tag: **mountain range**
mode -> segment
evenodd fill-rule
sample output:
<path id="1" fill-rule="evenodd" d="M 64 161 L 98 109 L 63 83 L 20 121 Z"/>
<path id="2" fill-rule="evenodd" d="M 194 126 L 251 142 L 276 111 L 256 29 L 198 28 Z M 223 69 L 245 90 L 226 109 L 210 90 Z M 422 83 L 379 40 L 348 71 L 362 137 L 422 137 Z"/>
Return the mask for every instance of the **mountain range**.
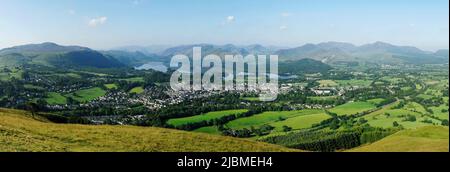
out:
<path id="1" fill-rule="evenodd" d="M 43 65 L 48 66 L 62 68 L 76 68 L 85 67 L 106 68 L 125 67 L 125 65 L 117 60 L 117 59 L 94 50 L 85 47 L 75 46 L 63 46 L 52 43 L 48 43 L 36 44 L 31 44 L 13 47 L 0 50 L 0 66 L 19 66 L 29 64 Z"/>
<path id="2" fill-rule="evenodd" d="M 105 51 L 97 51 L 86 47 L 76 46 L 64 46 L 49 42 L 40 44 L 31 44 L 7 48 L 0 50 L 0 66 L 14 66 L 28 64 L 35 64 L 59 67 L 75 68 L 80 67 L 112 68 L 123 67 L 135 67 L 152 61 L 156 61 L 168 63 L 173 55 L 180 54 L 192 56 L 193 47 L 202 47 L 202 56 L 210 54 L 215 54 L 220 56 L 241 54 L 245 56 L 249 54 L 262 55 L 267 55 L 274 54 L 279 55 L 279 60 L 285 63 L 294 62 L 304 59 L 310 59 L 322 62 L 330 65 L 334 64 L 355 62 L 366 64 L 441 64 L 449 62 L 449 50 L 440 50 L 435 52 L 425 51 L 409 46 L 398 46 L 382 42 L 377 42 L 360 46 L 356 46 L 350 43 L 336 42 L 328 42 L 316 44 L 306 44 L 299 47 L 282 49 L 275 47 L 268 47 L 257 44 L 244 46 L 238 46 L 231 44 L 222 45 L 202 44 L 184 45 L 166 48 L 160 46 L 158 50 L 142 49 L 137 46 Z"/>
<path id="3" fill-rule="evenodd" d="M 330 64 L 342 62 L 357 62 L 364 63 L 387 64 L 415 64 L 438 63 L 448 63 L 449 59 L 448 50 L 440 50 L 436 52 L 430 52 L 421 50 L 415 47 L 407 46 L 398 46 L 382 42 L 377 42 L 360 46 L 356 46 L 348 43 L 334 42 L 325 42 L 327 43 L 313 44 L 307 44 L 300 47 L 289 49 L 280 50 L 274 53 L 279 55 L 281 60 L 295 60 L 307 58 L 321 61 Z"/>

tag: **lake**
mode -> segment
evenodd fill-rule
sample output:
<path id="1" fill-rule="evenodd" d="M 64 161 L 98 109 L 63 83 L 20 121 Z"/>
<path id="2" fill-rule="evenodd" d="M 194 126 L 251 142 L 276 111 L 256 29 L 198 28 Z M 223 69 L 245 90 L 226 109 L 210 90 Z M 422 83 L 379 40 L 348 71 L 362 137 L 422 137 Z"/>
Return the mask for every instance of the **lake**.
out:
<path id="1" fill-rule="evenodd" d="M 147 70 L 151 69 L 162 72 L 166 72 L 168 71 L 168 67 L 166 66 L 161 62 L 151 62 L 147 63 L 143 65 L 136 67 L 134 68 L 137 70 Z"/>

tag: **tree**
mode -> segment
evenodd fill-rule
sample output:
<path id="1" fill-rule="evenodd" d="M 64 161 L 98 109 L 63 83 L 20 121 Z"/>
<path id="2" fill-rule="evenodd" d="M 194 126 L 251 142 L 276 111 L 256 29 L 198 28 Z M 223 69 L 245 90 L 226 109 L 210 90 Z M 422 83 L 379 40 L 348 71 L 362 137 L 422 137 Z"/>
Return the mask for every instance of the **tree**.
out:
<path id="1" fill-rule="evenodd" d="M 394 121 L 393 124 L 394 127 L 398 127 L 399 125 L 400 124 L 396 121 Z"/>
<path id="2" fill-rule="evenodd" d="M 31 112 L 32 117 L 34 118 L 36 113 L 38 110 L 38 105 L 36 103 L 32 102 L 27 102 L 26 105 L 26 109 Z"/>
<path id="3" fill-rule="evenodd" d="M 442 120 L 441 125 L 445 126 L 449 126 L 449 121 L 445 119 L 446 120 Z"/>
<path id="4" fill-rule="evenodd" d="M 358 121 L 359 124 L 363 124 L 368 122 L 369 121 L 363 118 L 360 118 Z"/>
<path id="5" fill-rule="evenodd" d="M 283 126 L 283 132 L 287 132 L 292 131 L 292 127 L 287 126 Z"/>

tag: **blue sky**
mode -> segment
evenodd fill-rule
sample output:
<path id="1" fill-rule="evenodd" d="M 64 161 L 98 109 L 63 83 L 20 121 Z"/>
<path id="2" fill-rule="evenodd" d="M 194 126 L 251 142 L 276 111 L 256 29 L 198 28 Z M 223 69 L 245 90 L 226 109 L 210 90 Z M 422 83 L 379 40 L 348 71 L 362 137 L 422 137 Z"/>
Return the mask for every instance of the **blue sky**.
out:
<path id="1" fill-rule="evenodd" d="M 378 41 L 382 41 L 400 45 L 411 45 L 427 50 L 448 49 L 449 43 L 449 0 L 1 0 L 0 5 L 0 48 L 29 43 L 52 42 L 67 45 L 79 45 L 91 47 L 97 49 L 105 49 L 128 45 L 173 45 L 199 43 L 207 43 L 222 44 L 231 43 L 241 45 L 258 43 L 265 45 L 290 46 L 291 47 L 300 46 L 306 43 L 316 43 L 328 41 L 336 41 L 349 42 L 358 45 Z"/>

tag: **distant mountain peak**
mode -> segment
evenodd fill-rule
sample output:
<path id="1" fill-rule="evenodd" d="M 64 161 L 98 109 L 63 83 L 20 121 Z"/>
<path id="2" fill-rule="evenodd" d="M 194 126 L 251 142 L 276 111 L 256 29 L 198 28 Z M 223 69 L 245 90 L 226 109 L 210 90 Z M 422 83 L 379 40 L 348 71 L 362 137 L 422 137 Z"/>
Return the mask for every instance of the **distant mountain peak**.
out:
<path id="1" fill-rule="evenodd" d="M 77 46 L 64 46 L 51 42 L 43 42 L 45 43 L 35 44 L 29 44 L 11 47 L 0 50 L 0 54 L 22 53 L 36 53 L 55 52 L 64 52 L 79 51 L 90 50 L 89 48 Z"/>

